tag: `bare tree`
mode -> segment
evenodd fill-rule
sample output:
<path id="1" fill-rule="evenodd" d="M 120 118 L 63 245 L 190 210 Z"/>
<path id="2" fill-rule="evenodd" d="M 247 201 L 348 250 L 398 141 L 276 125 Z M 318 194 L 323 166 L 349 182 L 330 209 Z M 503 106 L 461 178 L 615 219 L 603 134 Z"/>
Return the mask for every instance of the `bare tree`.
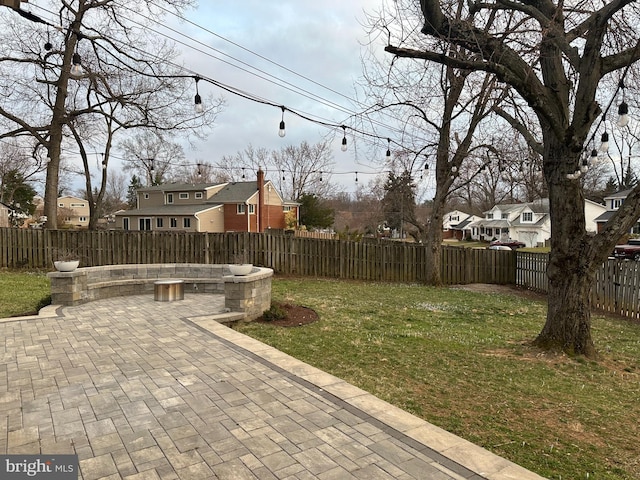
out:
<path id="1" fill-rule="evenodd" d="M 41 150 L 29 143 L 27 138 L 22 139 L 12 139 L 0 142 L 0 201 L 5 202 L 9 202 L 12 200 L 4 197 L 9 193 L 5 187 L 5 178 L 10 175 L 15 177 L 17 175 L 25 182 L 33 183 L 37 180 L 40 174 L 46 170 L 46 160 L 39 154 Z"/>
<path id="2" fill-rule="evenodd" d="M 91 172 L 87 170 L 88 152 L 101 151 L 107 163 L 114 134 L 121 129 L 152 129 L 157 132 L 182 132 L 186 135 L 203 135 L 220 105 L 217 101 L 200 116 L 193 111 L 193 78 L 186 77 L 171 61 L 177 56 L 172 45 L 148 34 L 141 26 L 128 20 L 127 13 L 134 9 L 157 21 L 162 8 L 179 10 L 193 4 L 192 0 L 153 0 L 122 3 L 112 0 L 97 2 L 89 0 L 75 0 L 56 7 L 55 20 L 46 20 L 33 15 L 19 16 L 10 10 L 0 12 L 4 25 L 0 55 L 0 91 L 7 100 L 0 107 L 0 118 L 7 129 L 0 137 L 30 136 L 45 149 L 48 158 L 45 191 L 45 212 L 48 228 L 55 228 L 60 162 L 64 150 L 79 148 L 88 192 L 92 196 Z M 106 182 L 104 169 L 97 198 L 89 200 L 92 208 L 100 201 Z"/>
<path id="3" fill-rule="evenodd" d="M 543 348 L 596 357 L 596 351 L 591 334 L 590 295 L 595 273 L 620 237 L 631 228 L 640 215 L 640 186 L 633 189 L 622 206 L 610 219 L 602 232 L 594 236 L 588 235 L 585 226 L 584 193 L 578 176 L 596 120 L 606 111 L 597 101 L 598 89 L 607 77 L 616 74 L 620 78 L 627 74 L 627 67 L 640 59 L 640 47 L 636 27 L 640 18 L 639 6 L 629 0 L 566 2 L 555 3 L 539 1 L 483 2 L 420 0 L 419 7 L 425 19 L 421 32 L 431 42 L 419 48 L 396 36 L 385 49 L 397 57 L 420 59 L 453 67 L 490 73 L 501 82 L 510 85 L 526 103 L 539 124 L 543 156 L 543 170 L 549 193 L 552 230 L 550 262 L 547 271 L 549 286 L 547 320 L 535 343 Z M 526 134 L 526 127 L 513 116 L 513 125 Z M 466 52 L 465 56 L 457 55 L 460 50 Z"/>
<path id="4" fill-rule="evenodd" d="M 182 146 L 154 132 L 144 131 L 124 141 L 118 146 L 123 153 L 124 170 L 133 172 L 143 179 L 147 180 L 148 185 L 158 185 L 170 181 L 177 173 L 179 168 L 184 164 L 185 158 Z"/>
<path id="5" fill-rule="evenodd" d="M 496 123 L 502 121 L 495 110 L 509 91 L 491 75 L 446 64 L 439 66 L 433 63 L 426 69 L 423 61 L 417 60 L 413 62 L 390 62 L 385 73 L 378 73 L 377 77 L 369 75 L 369 85 L 378 93 L 377 107 L 381 109 L 395 111 L 395 117 L 406 118 L 403 130 L 413 149 L 412 163 L 404 168 L 416 175 L 427 161 L 435 178 L 435 192 L 428 218 L 421 218 L 414 214 L 415 210 L 402 211 L 405 218 L 414 228 L 412 234 L 425 244 L 427 258 L 425 276 L 426 282 L 433 285 L 441 285 L 441 249 L 443 238 L 442 226 L 446 206 L 452 192 L 470 182 L 480 174 L 484 164 L 469 160 L 480 157 L 489 151 L 495 151 L 495 147 L 481 136 L 481 124 L 489 122 Z M 380 28 L 388 34 L 416 31 L 420 18 L 408 2 L 396 2 L 397 13 L 392 20 L 383 17 L 375 20 L 374 28 Z M 451 44 L 446 47 L 447 54 L 461 60 L 470 56 L 463 48 Z M 428 40 L 415 36 L 402 37 L 416 48 L 428 48 Z M 455 18 L 461 18 L 464 9 L 461 5 L 453 14 Z M 461 177 L 462 170 L 466 176 Z"/>
<path id="6" fill-rule="evenodd" d="M 324 141 L 313 145 L 303 142 L 298 146 L 290 145 L 276 151 L 269 152 L 266 148 L 254 148 L 251 144 L 243 151 L 239 152 L 232 156 L 225 156 L 214 165 L 223 171 L 234 181 L 246 181 L 251 180 L 258 168 L 262 168 L 284 198 L 290 200 L 298 200 L 304 193 L 312 194 L 325 199 L 335 190 L 331 182 L 331 171 L 333 167 L 333 159 L 329 142 Z"/>

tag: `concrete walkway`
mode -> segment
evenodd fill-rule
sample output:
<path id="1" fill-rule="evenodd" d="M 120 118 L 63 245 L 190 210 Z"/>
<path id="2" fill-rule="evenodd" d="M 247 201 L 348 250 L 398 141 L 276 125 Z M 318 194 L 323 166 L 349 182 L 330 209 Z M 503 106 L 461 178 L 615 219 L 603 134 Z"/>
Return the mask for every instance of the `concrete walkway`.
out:
<path id="1" fill-rule="evenodd" d="M 47 307 L 36 316 L 0 320 L 0 335 L 5 344 L 0 350 L 0 454 L 79 454 L 81 479 L 261 479 L 460 479 L 530 480 L 542 478 L 510 462 L 396 408 L 351 385 L 216 322 L 214 314 L 223 310 L 223 296 L 187 294 L 184 301 L 156 302 L 148 296 L 119 297 L 74 307 Z"/>

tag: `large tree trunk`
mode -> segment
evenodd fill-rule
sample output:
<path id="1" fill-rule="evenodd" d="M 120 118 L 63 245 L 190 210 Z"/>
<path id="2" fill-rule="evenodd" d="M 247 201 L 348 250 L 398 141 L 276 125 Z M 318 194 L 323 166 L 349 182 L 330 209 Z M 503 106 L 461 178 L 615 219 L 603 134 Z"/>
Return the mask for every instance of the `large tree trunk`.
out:
<path id="1" fill-rule="evenodd" d="M 546 349 L 562 351 L 572 355 L 583 355 L 594 358 L 596 354 L 590 331 L 590 295 L 595 273 L 591 242 L 585 231 L 584 198 L 579 180 L 570 180 L 565 175 L 574 171 L 579 154 L 557 140 L 551 135 L 547 135 L 545 142 L 545 174 L 549 189 L 550 214 L 552 230 L 550 258 L 547 273 L 549 282 L 548 295 L 548 309 L 546 323 L 534 343 Z"/>
<path id="2" fill-rule="evenodd" d="M 429 285 L 438 286 L 442 286 L 441 271 L 441 265 L 442 243 L 443 239 L 442 230 L 444 210 L 444 201 L 438 193 L 437 193 L 434 199 L 432 213 L 425 234 L 426 262 L 425 275 L 425 282 Z"/>

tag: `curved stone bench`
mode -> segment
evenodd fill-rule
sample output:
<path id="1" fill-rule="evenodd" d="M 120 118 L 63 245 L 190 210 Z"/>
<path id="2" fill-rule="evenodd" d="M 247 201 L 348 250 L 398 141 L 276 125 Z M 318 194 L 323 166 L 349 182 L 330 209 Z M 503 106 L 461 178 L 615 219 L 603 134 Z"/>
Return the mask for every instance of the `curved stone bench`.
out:
<path id="1" fill-rule="evenodd" d="M 227 265 L 213 264 L 128 264 L 78 268 L 72 272 L 50 272 L 52 304 L 68 306 L 78 305 L 96 300 L 120 296 L 148 294 L 154 295 L 154 282 L 164 279 L 175 279 L 184 280 L 184 293 L 194 293 L 225 294 L 225 306 L 228 311 L 240 314 L 245 321 L 253 320 L 271 307 L 271 280 L 274 270 L 255 266 L 250 274 L 241 276 L 232 276 Z"/>

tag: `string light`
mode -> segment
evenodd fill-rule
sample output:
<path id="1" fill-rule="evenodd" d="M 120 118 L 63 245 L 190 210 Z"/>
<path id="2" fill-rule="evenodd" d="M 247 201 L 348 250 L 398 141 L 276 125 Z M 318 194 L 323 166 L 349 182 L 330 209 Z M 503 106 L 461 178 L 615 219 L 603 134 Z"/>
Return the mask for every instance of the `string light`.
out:
<path id="1" fill-rule="evenodd" d="M 198 82 L 200 81 L 200 77 L 197 76 L 194 78 L 195 82 L 196 90 L 196 94 L 194 100 L 194 108 L 196 113 L 199 114 L 203 113 L 204 109 L 203 105 L 202 104 L 202 100 L 198 90 Z"/>
<path id="2" fill-rule="evenodd" d="M 282 138 L 283 136 L 284 138 L 286 134 L 284 118 L 285 108 L 284 106 L 281 106 L 282 113 L 282 117 L 279 126 L 279 130 L 278 135 Z"/>
<path id="3" fill-rule="evenodd" d="M 347 151 L 347 143 L 346 132 L 346 128 L 343 124 L 342 128 L 343 130 L 343 136 L 341 148 L 342 151 L 345 152 Z"/>
<path id="4" fill-rule="evenodd" d="M 602 134 L 601 139 L 601 144 L 599 148 L 601 152 L 606 152 L 608 151 L 609 143 L 609 136 L 607 132 L 606 131 Z"/>
<path id="5" fill-rule="evenodd" d="M 389 138 L 387 138 L 388 146 L 386 153 L 386 154 L 387 159 L 390 159 L 391 155 L 390 147 L 391 143 L 391 139 Z"/>
<path id="6" fill-rule="evenodd" d="M 77 79 L 82 77 L 84 72 L 83 73 L 83 68 L 81 62 L 81 57 L 77 52 L 73 54 L 72 63 L 70 70 L 70 74 L 73 78 Z"/>
<path id="7" fill-rule="evenodd" d="M 620 127 L 624 127 L 628 125 L 629 121 L 629 115 L 628 104 L 624 101 L 622 102 L 621 102 L 618 108 L 618 113 L 619 117 L 618 118 L 617 125 Z"/>

